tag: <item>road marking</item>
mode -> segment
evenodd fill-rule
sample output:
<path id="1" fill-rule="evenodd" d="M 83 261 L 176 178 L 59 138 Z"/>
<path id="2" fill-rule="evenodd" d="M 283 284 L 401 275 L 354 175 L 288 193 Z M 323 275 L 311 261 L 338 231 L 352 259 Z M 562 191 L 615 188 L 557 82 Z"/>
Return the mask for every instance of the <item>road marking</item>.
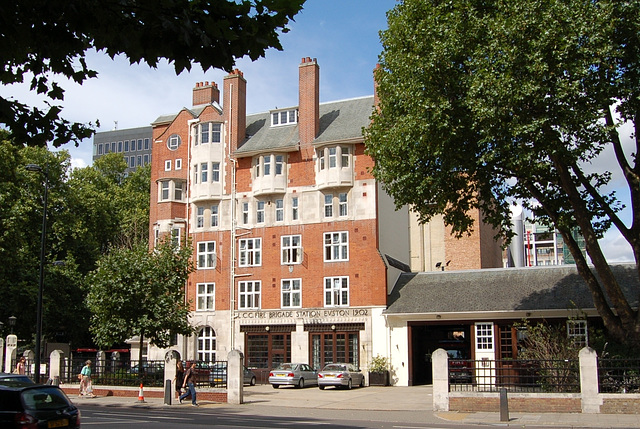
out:
<path id="1" fill-rule="evenodd" d="M 404 429 L 446 429 L 448 428 L 444 428 L 429 426 L 393 426 L 393 428 Z"/>
<path id="2" fill-rule="evenodd" d="M 100 421 L 88 422 L 86 420 L 83 416 L 82 418 L 82 426 L 97 425 L 104 425 L 105 421 L 109 421 L 109 424 L 127 425 L 136 424 L 151 423 L 151 421 L 141 420 L 119 420 L 101 419 Z"/>
<path id="3" fill-rule="evenodd" d="M 91 416 L 96 416 L 119 417 L 128 417 L 139 418 L 139 414 L 127 413 L 114 413 L 98 412 L 94 412 Z M 158 415 L 160 416 L 153 416 L 148 418 L 154 419 L 175 420 L 193 420 L 188 417 L 176 417 L 164 416 Z M 90 416 L 86 417 L 90 419 Z"/>

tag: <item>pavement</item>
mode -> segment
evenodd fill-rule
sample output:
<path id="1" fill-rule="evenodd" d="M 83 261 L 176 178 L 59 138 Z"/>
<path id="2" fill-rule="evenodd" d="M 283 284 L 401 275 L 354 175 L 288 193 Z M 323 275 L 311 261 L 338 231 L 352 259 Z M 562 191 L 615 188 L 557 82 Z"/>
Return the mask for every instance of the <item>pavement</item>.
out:
<path id="1" fill-rule="evenodd" d="M 434 412 L 432 408 L 432 386 L 390 387 L 373 386 L 349 390 L 319 389 L 312 387 L 301 390 L 284 386 L 276 390 L 268 385 L 245 387 L 243 395 L 244 403 L 240 405 L 232 405 L 207 401 L 199 401 L 200 409 L 216 409 L 234 407 L 254 408 L 258 413 L 281 415 L 283 407 L 321 410 L 351 410 L 355 418 L 382 419 L 391 421 L 395 418 L 431 424 L 445 423 L 470 424 L 523 428 L 534 426 L 561 428 L 640 428 L 640 415 L 634 414 L 528 413 L 509 413 L 509 422 L 500 421 L 499 409 L 494 412 Z M 70 396 L 73 402 L 79 405 L 84 404 L 119 407 L 133 407 L 156 408 L 168 407 L 161 398 L 144 397 L 144 403 L 133 397 L 99 396 L 95 398 L 87 398 Z M 170 407 L 191 407 L 188 400 Z"/>

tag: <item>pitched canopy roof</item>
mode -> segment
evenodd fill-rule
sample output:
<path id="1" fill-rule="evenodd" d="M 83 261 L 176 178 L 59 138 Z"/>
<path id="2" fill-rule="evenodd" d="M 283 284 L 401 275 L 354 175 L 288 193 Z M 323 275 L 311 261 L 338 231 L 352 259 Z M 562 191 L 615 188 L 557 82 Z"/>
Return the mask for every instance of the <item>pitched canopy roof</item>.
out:
<path id="1" fill-rule="evenodd" d="M 492 269 L 465 271 L 409 273 L 401 274 L 389 297 L 386 314 L 487 312 L 510 311 L 533 311 L 577 309 L 581 310 L 594 309 L 591 293 L 573 265 L 564 266 Z M 611 267 L 632 307 L 637 308 L 640 288 L 635 264 L 619 264 Z"/>

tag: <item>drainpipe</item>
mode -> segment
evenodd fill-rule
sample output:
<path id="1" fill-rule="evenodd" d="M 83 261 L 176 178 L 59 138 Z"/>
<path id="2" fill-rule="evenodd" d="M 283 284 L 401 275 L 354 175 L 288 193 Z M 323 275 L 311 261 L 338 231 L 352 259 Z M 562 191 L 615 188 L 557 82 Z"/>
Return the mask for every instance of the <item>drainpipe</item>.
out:
<path id="1" fill-rule="evenodd" d="M 187 180 L 185 192 L 186 194 L 186 211 L 185 230 L 185 234 L 190 237 L 190 231 L 189 227 L 190 217 L 190 207 L 191 201 L 190 194 L 191 172 L 192 172 L 191 159 L 191 147 L 194 136 L 194 125 L 200 122 L 199 118 L 195 118 L 187 121 L 188 125 L 188 134 L 187 157 L 186 163 L 187 167 Z M 183 352 L 180 356 L 186 357 L 188 350 L 187 341 L 183 341 Z M 187 300 L 188 278 L 185 284 L 185 303 Z"/>
<path id="2" fill-rule="evenodd" d="M 236 226 L 236 173 L 237 161 L 232 157 L 231 148 L 231 140 L 233 137 L 233 84 L 230 84 L 229 105 L 229 126 L 228 137 L 229 159 L 232 164 L 230 214 L 231 218 L 230 233 L 230 275 L 229 279 L 230 287 L 230 350 L 235 350 L 235 268 L 236 236 L 235 232 Z"/>

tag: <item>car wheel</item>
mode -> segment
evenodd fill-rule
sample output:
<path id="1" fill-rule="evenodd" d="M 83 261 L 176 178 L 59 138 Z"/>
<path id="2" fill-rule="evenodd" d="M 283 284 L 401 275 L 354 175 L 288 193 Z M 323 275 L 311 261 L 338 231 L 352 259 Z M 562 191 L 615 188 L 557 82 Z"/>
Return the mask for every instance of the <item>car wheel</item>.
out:
<path id="1" fill-rule="evenodd" d="M 298 384 L 297 388 L 304 388 L 304 379 L 302 378 L 300 378 Z"/>
<path id="2" fill-rule="evenodd" d="M 360 382 L 359 387 L 365 387 L 365 382 L 364 377 L 362 377 Z"/>
<path id="3" fill-rule="evenodd" d="M 322 386 L 320 385 L 318 386 L 320 390 L 324 390 L 325 388 L 325 386 Z"/>
<path id="4" fill-rule="evenodd" d="M 272 384 L 274 385 L 271 386 L 275 389 L 278 389 L 279 385 Z"/>
<path id="5" fill-rule="evenodd" d="M 351 390 L 352 388 L 352 381 L 350 378 L 348 381 L 347 389 Z"/>
<path id="6" fill-rule="evenodd" d="M 250 382 L 250 386 L 255 386 L 256 384 L 256 377 L 252 377 Z"/>

